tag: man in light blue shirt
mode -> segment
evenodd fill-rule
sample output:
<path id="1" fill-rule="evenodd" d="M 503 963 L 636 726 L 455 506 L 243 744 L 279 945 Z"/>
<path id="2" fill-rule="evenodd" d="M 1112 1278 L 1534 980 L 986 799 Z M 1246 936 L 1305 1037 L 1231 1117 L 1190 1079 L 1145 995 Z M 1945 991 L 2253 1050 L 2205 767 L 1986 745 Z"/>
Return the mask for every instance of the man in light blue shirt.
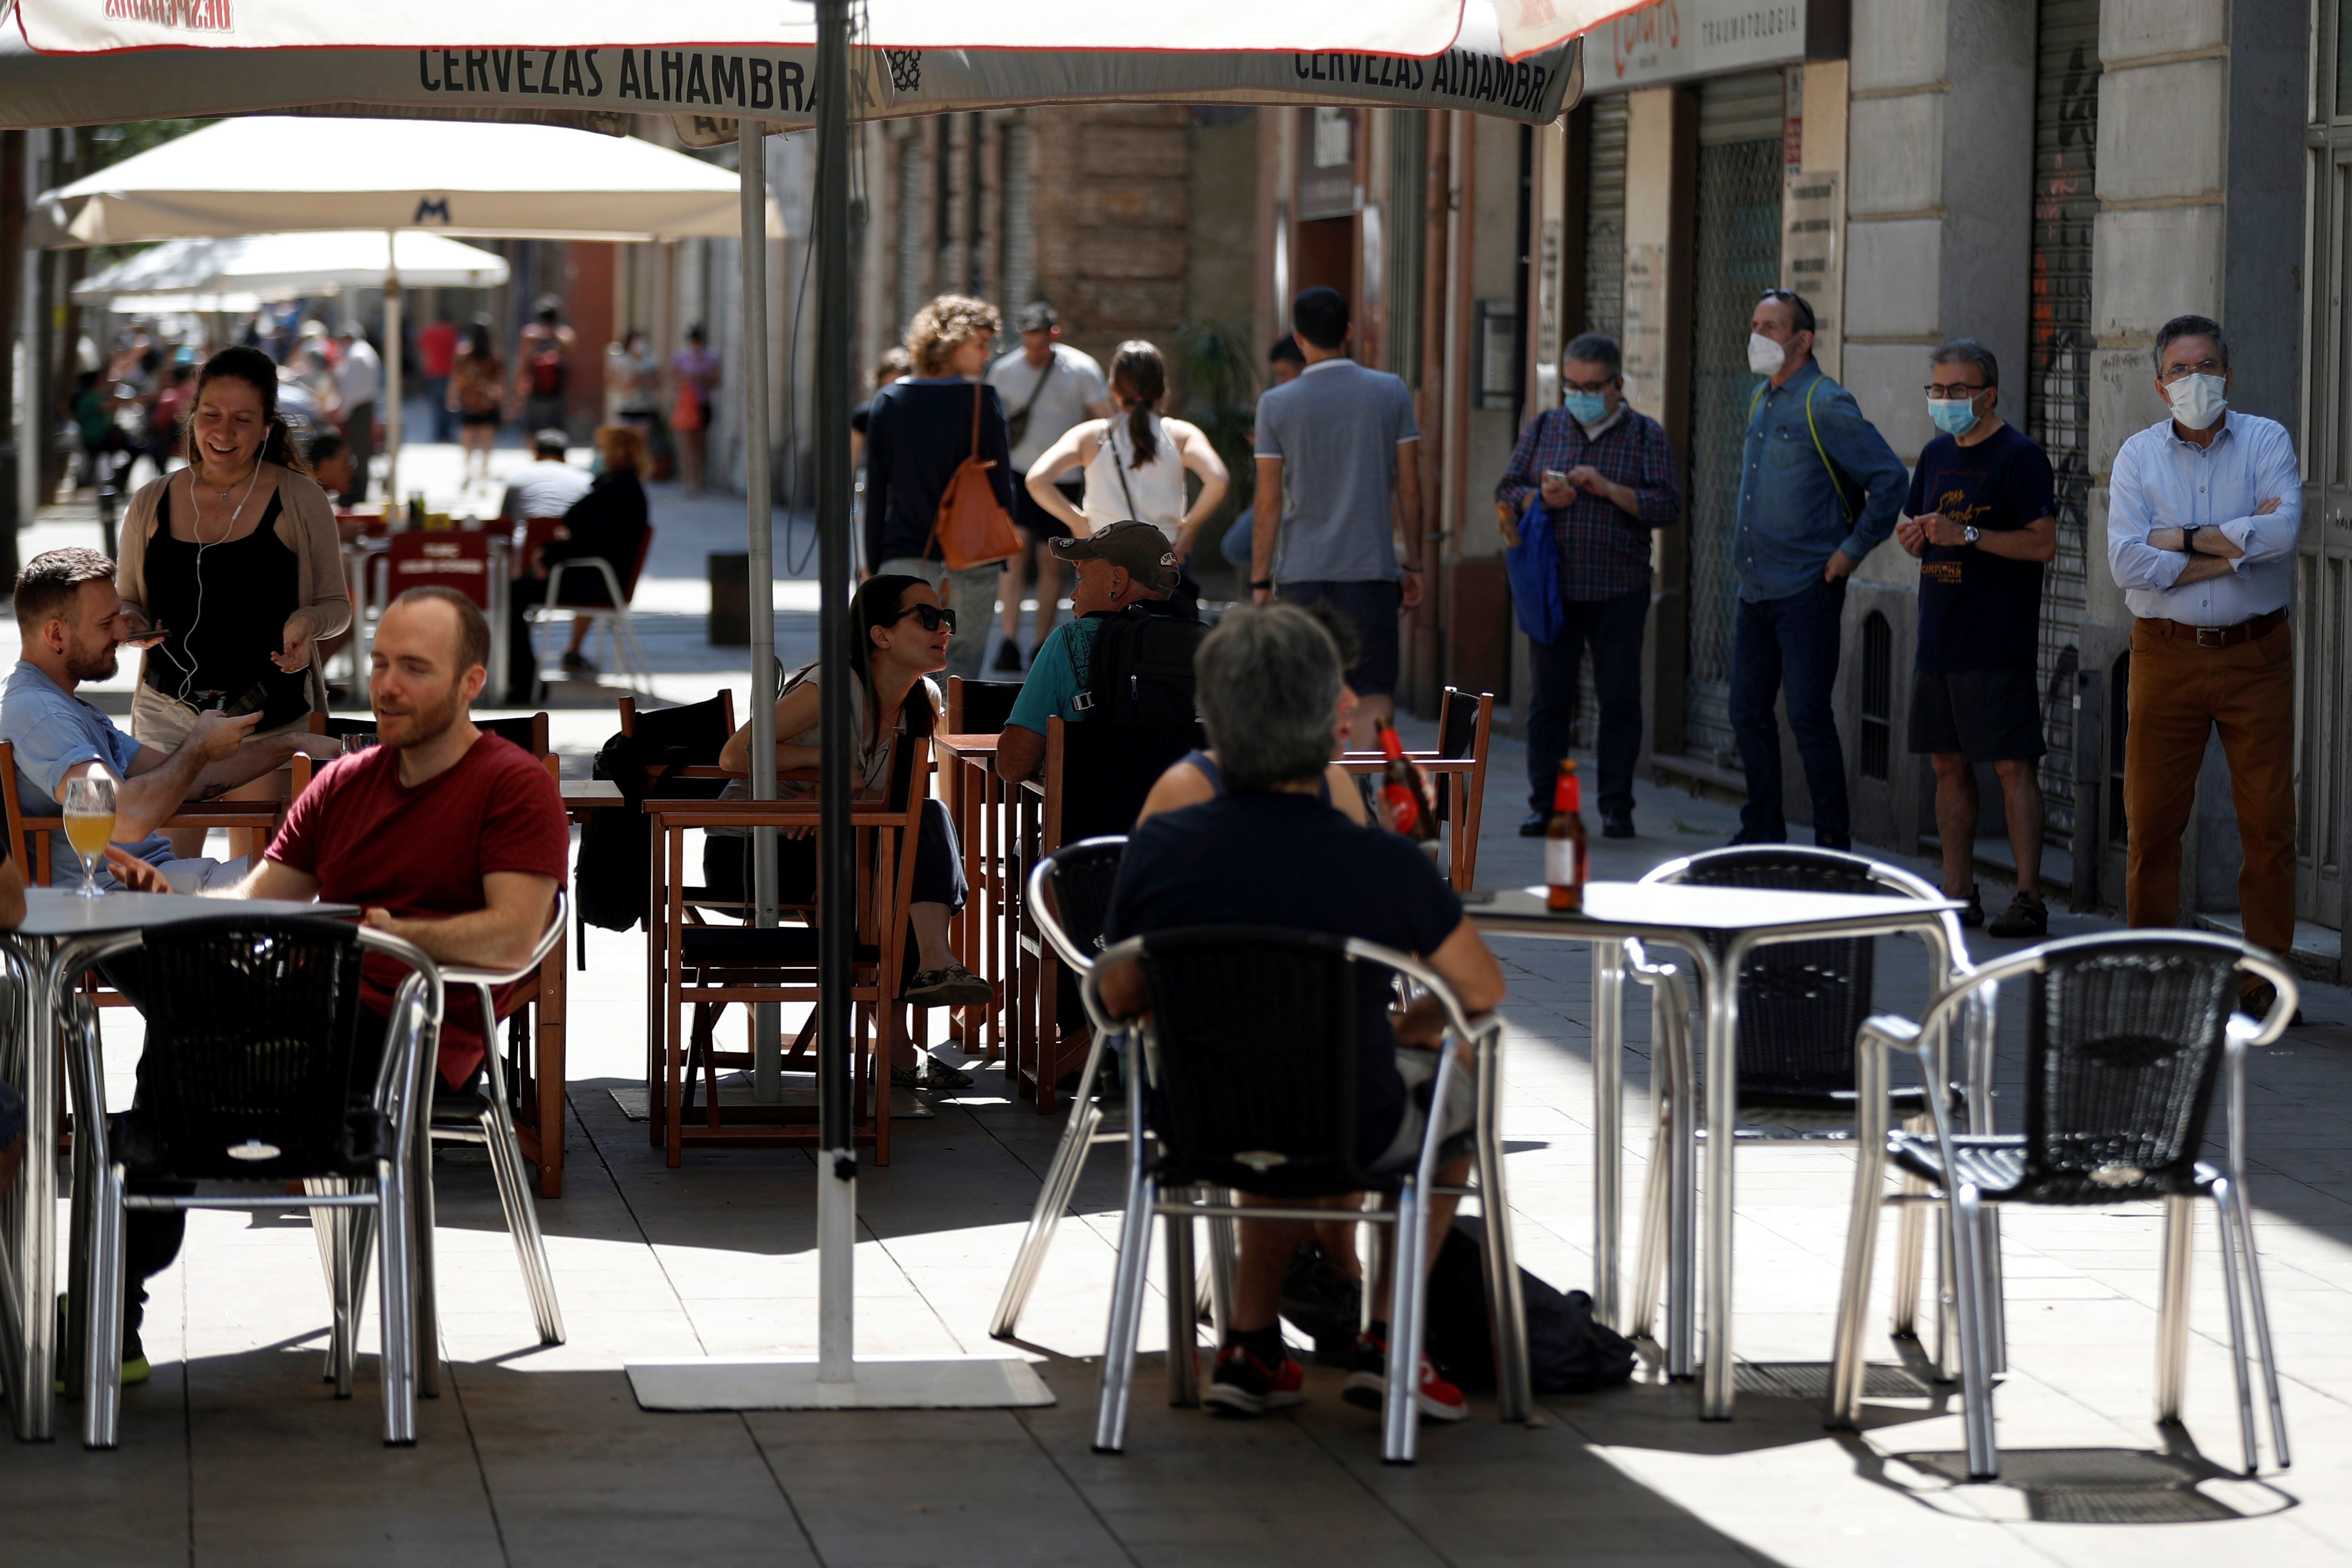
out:
<path id="1" fill-rule="evenodd" d="M 1850 847 L 1850 819 L 1842 751 L 1831 702 L 1840 652 L 1846 580 L 1870 551 L 1890 535 L 1908 492 L 1908 472 L 1845 389 L 1823 374 L 1811 358 L 1816 320 L 1809 303 L 1792 291 L 1768 290 L 1752 311 L 1749 369 L 1768 378 L 1754 394 L 1744 446 L 1733 560 L 1738 588 L 1728 712 L 1741 754 L 1748 795 L 1735 843 L 1773 843 L 1786 840 L 1776 698 L 1783 697 L 1811 796 L 1815 843 L 1842 850 Z"/>
<path id="2" fill-rule="evenodd" d="M 159 830 L 189 797 L 215 794 L 273 772 L 303 750 L 322 757 L 339 754 L 339 745 L 308 731 L 247 740 L 260 715 L 202 714 L 180 745 L 170 752 L 142 744 L 75 692 L 80 682 L 110 679 L 128 629 L 113 581 L 114 563 L 97 551 L 71 548 L 45 552 L 26 563 L 15 586 L 14 607 L 24 655 L 0 689 L 0 738 L 13 746 L 19 805 L 26 816 L 58 816 L 68 781 L 101 771 L 117 781 L 115 843 L 134 858 L 157 866 L 179 893 L 233 885 L 247 869 L 245 859 L 175 858 L 171 840 Z M 65 877 L 79 862 L 61 829 L 51 833 L 53 874 Z M 115 886 L 111 874 L 100 868 L 101 885 Z"/>
<path id="3" fill-rule="evenodd" d="M 2218 731 L 2229 764 L 2243 857 L 2238 891 L 2247 940 L 2284 955 L 2292 944 L 2296 877 L 2293 640 L 2288 617 L 2301 514 L 2299 468 L 2290 436 L 2279 423 L 2228 407 L 2233 374 L 2221 327 L 2205 316 L 2181 315 L 2157 335 L 2155 386 L 2172 416 L 2125 440 L 2113 463 L 2107 521 L 2107 558 L 2134 616 L 2126 748 L 2126 915 L 2133 927 L 2179 924 L 2180 847 L 2209 736 Z M 2249 997 L 2249 1010 L 2260 1016 L 2269 997 Z"/>

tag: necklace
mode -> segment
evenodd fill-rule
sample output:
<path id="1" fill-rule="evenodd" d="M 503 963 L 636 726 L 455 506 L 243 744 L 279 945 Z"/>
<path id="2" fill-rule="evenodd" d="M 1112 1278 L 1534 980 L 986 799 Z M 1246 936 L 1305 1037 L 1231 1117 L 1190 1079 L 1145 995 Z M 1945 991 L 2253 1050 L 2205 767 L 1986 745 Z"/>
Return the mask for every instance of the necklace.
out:
<path id="1" fill-rule="evenodd" d="M 203 521 L 200 499 L 195 495 L 194 487 L 200 482 L 215 491 L 221 505 L 227 506 L 234 481 L 228 486 L 215 486 L 208 479 L 200 479 L 194 467 L 190 467 L 192 512 L 191 531 L 194 542 L 199 547 L 199 557 L 203 549 L 226 542 L 241 519 L 242 511 L 257 485 L 261 462 L 257 458 L 243 496 L 239 498 L 219 538 L 210 542 L 205 540 L 202 533 Z"/>

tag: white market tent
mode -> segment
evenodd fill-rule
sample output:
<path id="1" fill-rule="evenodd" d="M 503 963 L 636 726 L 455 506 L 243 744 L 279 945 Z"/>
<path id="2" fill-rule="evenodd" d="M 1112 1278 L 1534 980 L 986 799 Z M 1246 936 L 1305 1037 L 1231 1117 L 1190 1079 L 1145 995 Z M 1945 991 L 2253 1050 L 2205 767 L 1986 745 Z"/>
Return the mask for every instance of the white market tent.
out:
<path id="1" fill-rule="evenodd" d="M 731 171 L 641 140 L 587 136 L 555 126 L 466 121 L 250 116 L 220 121 L 38 197 L 36 241 L 51 245 L 90 245 L 217 237 L 226 241 L 285 240 L 291 267 L 268 282 L 257 276 L 218 285 L 261 292 L 334 254 L 331 236 L 373 230 L 374 263 L 365 281 L 384 290 L 386 339 L 400 342 L 402 290 L 425 282 L 384 264 L 386 236 L 425 240 L 453 235 L 599 240 L 635 240 L 743 234 L 740 181 Z M 385 354 L 386 498 L 396 503 L 403 409 L 401 355 Z M 782 219 L 771 201 L 765 208 L 765 233 L 781 238 Z"/>
<path id="2" fill-rule="evenodd" d="M 362 288 L 380 288 L 394 277 L 404 288 L 491 289 L 507 283 L 510 268 L 501 256 L 435 233 L 349 230 L 165 240 L 96 273 L 75 287 L 71 297 L 83 304 L 165 294 L 291 298 Z"/>
<path id="3" fill-rule="evenodd" d="M 588 0 L 558 9 L 502 0 L 422 0 L 390 7 L 318 6 L 313 0 L 237 0 L 233 23 L 227 0 L 100 7 L 80 0 L 15 0 L 26 50 L 0 29 L 0 124 L 51 124 L 329 104 L 350 112 L 545 120 L 617 132 L 627 114 L 663 113 L 702 141 L 739 129 L 741 233 L 760 232 L 766 132 L 816 124 L 817 410 L 816 500 L 823 532 L 821 645 L 838 658 L 848 636 L 849 130 L 850 121 L 1013 104 L 1145 100 L 1265 104 L 1360 104 L 1451 109 L 1543 124 L 1570 105 L 1580 71 L 1572 39 L 1638 5 L 1610 0 L 1219 0 L 1142 10 L 1071 0 L 984 7 L 961 0 L 829 0 L 778 8 L 772 0 L 699 0 L 690 10 Z M 671 1407 L 734 1408 L 1034 1404 L 1052 1397 L 1022 1362 L 980 1357 L 896 1364 L 855 1359 L 852 1279 L 856 1173 L 849 1100 L 849 923 L 826 924 L 820 960 L 819 1355 L 815 1360 L 632 1370 L 643 1403 L 650 1383 L 699 1386 Z M 771 506 L 764 446 L 752 442 L 749 458 L 754 798 L 774 798 Z M 851 880 L 847 686 L 825 685 L 820 867 L 835 886 Z M 747 336 L 764 342 L 765 247 L 741 247 Z M 408 220 L 457 233 L 523 233 L 508 221 L 474 228 L 474 203 L 452 198 L 447 212 Z M 744 377 L 750 429 L 765 429 L 769 367 L 755 354 Z M 762 924 L 771 923 L 775 882 L 764 842 L 754 858 Z M 370 159 L 310 158 L 314 168 L 365 167 Z M 404 226 L 350 216 L 331 227 Z"/>

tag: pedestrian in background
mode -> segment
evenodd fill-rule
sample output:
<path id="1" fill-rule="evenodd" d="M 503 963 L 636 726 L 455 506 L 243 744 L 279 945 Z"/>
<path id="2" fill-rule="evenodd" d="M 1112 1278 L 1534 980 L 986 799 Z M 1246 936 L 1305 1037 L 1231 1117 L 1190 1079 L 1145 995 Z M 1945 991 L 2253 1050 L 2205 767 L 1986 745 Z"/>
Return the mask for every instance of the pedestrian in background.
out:
<path id="1" fill-rule="evenodd" d="M 673 395 L 670 426 L 676 437 L 684 493 L 690 498 L 703 491 L 712 399 L 721 376 L 721 359 L 709 349 L 704 329 L 698 324 L 688 329 L 685 344 L 673 355 L 670 363 Z"/>
<path id="2" fill-rule="evenodd" d="M 1039 459 L 1081 420 L 1105 417 L 1113 411 L 1101 365 L 1089 355 L 1061 342 L 1057 316 L 1051 304 L 1039 300 L 1024 307 L 1018 318 L 1022 346 L 992 363 L 986 378 L 1007 407 L 1015 495 L 1014 522 L 1023 541 L 1023 552 L 1007 562 L 1001 584 L 1003 642 L 993 666 L 998 672 L 1018 673 L 1024 668 L 1018 632 L 1019 612 L 1031 563 L 1034 563 L 1037 596 L 1030 648 L 1041 647 L 1056 617 L 1062 578 L 1062 562 L 1038 544 L 1072 537 L 1070 522 L 1034 497 L 1025 481 Z M 1082 482 L 1073 475 L 1060 483 L 1062 498 L 1073 508 L 1081 504 Z M 985 637 L 985 628 L 973 628 L 972 636 Z"/>
<path id="3" fill-rule="evenodd" d="M 1738 595 L 1728 708 L 1745 773 L 1747 795 L 1736 843 L 1776 843 L 1786 839 L 1776 698 L 1783 698 L 1811 797 L 1814 842 L 1843 850 L 1852 845 L 1843 754 L 1831 704 L 1840 652 L 1846 581 L 1870 550 L 1889 536 L 1908 490 L 1907 471 L 1846 390 L 1823 374 L 1811 357 L 1816 319 L 1809 303 L 1791 290 L 1771 289 L 1754 307 L 1748 347 L 1749 369 L 1767 378 L 1753 395 L 1743 450 L 1734 560 Z"/>
<path id="4" fill-rule="evenodd" d="M 1990 935 L 2007 938 L 2046 936 L 2049 916 L 2038 886 L 2045 814 L 2036 763 L 2046 752 L 2036 677 L 2043 567 L 2055 554 L 2054 481 L 2050 462 L 2036 443 L 1994 414 L 1999 387 L 1997 360 L 1980 342 L 1958 338 L 1933 352 L 1926 391 L 1930 417 L 1939 432 L 1921 452 L 1895 539 L 1923 563 L 1907 748 L 1930 758 L 1937 780 L 1936 810 L 1947 896 L 1962 900 L 1961 923 L 1975 927 L 1985 919 L 1972 866 L 1979 799 L 1975 765 L 1990 763 L 2002 787 L 2006 824 L 2018 873 L 2012 903 L 1987 927 Z"/>
<path id="5" fill-rule="evenodd" d="M 424 394 L 432 411 L 433 440 L 445 443 L 452 439 L 453 419 L 448 399 L 449 383 L 455 370 L 460 342 L 457 327 L 446 312 L 420 331 L 415 343 L 424 382 Z"/>
<path id="6" fill-rule="evenodd" d="M 1241 510 L 1220 541 L 1220 552 L 1228 563 L 1247 575 L 1253 566 L 1255 501 L 1251 505 Z M 1286 333 L 1275 341 L 1268 353 L 1268 390 L 1295 380 L 1304 368 L 1304 357 L 1293 334 Z M 1255 420 L 1245 435 L 1255 447 Z"/>
<path id="7" fill-rule="evenodd" d="M 478 479 L 487 485 L 489 478 L 489 456 L 504 415 L 504 367 L 495 349 L 496 339 L 488 319 L 478 319 L 470 332 L 465 351 L 455 366 L 446 406 L 457 416 L 463 449 L 466 483 L 475 482 L 478 464 Z"/>
<path id="8" fill-rule="evenodd" d="M 2179 924 L 2180 847 L 2210 735 L 2218 732 L 2227 760 L 2243 858 L 2237 889 L 2246 940 L 2284 957 L 2292 945 L 2296 910 L 2294 640 L 2288 618 L 2301 515 L 2300 472 L 2290 436 L 2279 423 L 2229 407 L 2233 372 L 2221 325 L 2200 315 L 2170 320 L 2157 335 L 2155 391 L 2169 404 L 2170 417 L 2126 439 L 2113 463 L 2107 524 L 2107 559 L 2134 616 L 2124 773 L 2127 826 L 2126 919 L 2134 928 Z M 2273 1001 L 2268 983 L 2251 983 L 2242 1008 L 2260 1018 Z"/>
<path id="9" fill-rule="evenodd" d="M 1255 429 L 1256 500 L 1250 585 L 1255 602 L 1334 602 L 1358 629 L 1360 661 L 1346 673 L 1347 684 L 1360 695 L 1351 735 L 1359 748 L 1370 745 L 1378 723 L 1392 721 L 1401 665 L 1399 616 L 1422 599 L 1423 563 L 1417 429 L 1410 391 L 1399 377 L 1358 364 L 1348 353 L 1352 331 L 1349 301 L 1336 289 L 1318 286 L 1300 292 L 1294 302 L 1292 329 L 1306 367 L 1295 380 L 1269 390 L 1259 402 Z M 1402 528 L 1404 558 L 1399 562 L 1396 534 Z"/>
<path id="10" fill-rule="evenodd" d="M 341 426 L 352 458 L 353 474 L 351 487 L 338 495 L 339 503 L 349 508 L 365 500 L 380 399 L 385 381 L 380 357 L 355 323 L 346 321 L 337 334 L 338 350 L 333 373 Z"/>
<path id="11" fill-rule="evenodd" d="M 568 381 L 576 347 L 574 330 L 561 321 L 561 301 L 551 293 L 538 300 L 534 320 L 525 325 L 520 335 L 515 370 L 515 395 L 520 401 L 525 428 L 568 427 L 567 405 Z"/>
<path id="12" fill-rule="evenodd" d="M 1563 406 L 1539 414 L 1524 430 L 1495 493 L 1521 526 L 1549 526 L 1556 541 L 1565 614 L 1559 637 L 1549 644 L 1530 638 L 1531 692 L 1528 718 L 1528 812 L 1518 829 L 1523 837 L 1541 836 L 1549 825 L 1558 773 L 1574 729 L 1583 649 L 1590 645 L 1600 718 L 1596 740 L 1598 797 L 1605 837 L 1634 837 L 1633 780 L 1642 738 L 1641 657 L 1650 599 L 1652 532 L 1679 521 L 1681 501 L 1666 433 L 1660 425 L 1624 403 L 1621 348 L 1614 338 L 1591 332 L 1568 344 L 1562 365 Z"/>
<path id="13" fill-rule="evenodd" d="M 1005 410 L 995 388 L 982 383 L 1000 318 L 992 306 L 971 297 L 942 294 L 916 312 L 906 340 L 913 374 L 878 389 L 867 406 L 865 556 L 877 574 L 915 575 L 941 592 L 953 632 L 944 666 L 949 676 L 978 679 L 996 605 L 1002 561 L 979 562 L 950 572 L 935 532 L 940 500 L 959 467 L 975 455 L 990 466 L 984 471 L 998 505 L 1010 513 L 1013 498 Z"/>
<path id="14" fill-rule="evenodd" d="M 1118 415 L 1076 425 L 1039 458 L 1025 480 L 1031 499 L 1076 536 L 1091 536 L 1121 521 L 1142 521 L 1158 528 L 1177 554 L 1180 569 L 1190 555 L 1201 527 L 1222 503 L 1231 476 L 1204 433 L 1187 421 L 1163 418 L 1156 412 L 1167 387 L 1164 360 L 1154 344 L 1132 339 L 1116 351 L 1110 385 Z M 1073 507 L 1056 481 L 1073 468 L 1084 474 L 1083 508 Z M 1199 497 L 1187 505 L 1186 473 L 1200 478 Z"/>
<path id="15" fill-rule="evenodd" d="M 509 692 L 536 692 L 540 679 L 528 610 L 543 605 L 552 566 L 566 561 L 604 560 L 625 594 L 649 528 L 649 508 L 641 478 L 647 461 L 643 436 L 632 426 L 614 424 L 599 427 L 594 437 L 599 469 L 585 489 L 562 513 L 562 524 L 554 539 L 531 549 L 511 596 Z M 587 609 L 609 607 L 611 600 L 602 576 L 584 567 L 564 574 L 561 605 Z M 597 669 L 583 650 L 593 620 L 586 614 L 575 615 L 560 668 L 568 679 L 593 679 Z"/>

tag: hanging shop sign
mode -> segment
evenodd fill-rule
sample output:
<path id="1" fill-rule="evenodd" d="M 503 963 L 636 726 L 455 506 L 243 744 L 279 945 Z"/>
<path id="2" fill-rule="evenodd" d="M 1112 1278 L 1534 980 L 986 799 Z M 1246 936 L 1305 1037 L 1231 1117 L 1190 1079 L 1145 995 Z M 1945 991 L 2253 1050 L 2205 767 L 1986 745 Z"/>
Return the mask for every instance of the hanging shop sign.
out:
<path id="1" fill-rule="evenodd" d="M 1585 92 L 1597 94 L 1843 55 L 1846 41 L 1845 0 L 1658 0 L 1594 30 L 1587 38 Z"/>

